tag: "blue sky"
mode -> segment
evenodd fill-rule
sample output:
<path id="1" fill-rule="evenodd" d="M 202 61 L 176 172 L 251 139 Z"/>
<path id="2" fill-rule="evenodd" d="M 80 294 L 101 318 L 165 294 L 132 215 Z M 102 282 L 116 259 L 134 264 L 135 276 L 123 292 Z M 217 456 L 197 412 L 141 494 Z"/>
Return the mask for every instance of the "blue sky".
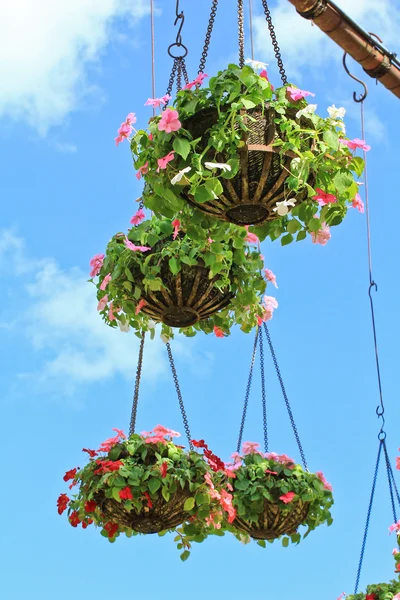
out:
<path id="1" fill-rule="evenodd" d="M 117 127 L 131 110 L 144 126 L 151 112 L 142 105 L 151 94 L 148 0 L 106 0 L 95 5 L 88 0 L 53 3 L 37 0 L 34 13 L 25 2 L 1 16 L 0 73 L 7 86 L 0 93 L 1 178 L 0 261 L 2 300 L 0 307 L 3 444 L 1 562 L 3 568 L 2 587 L 4 600 L 105 599 L 115 594 L 172 599 L 183 590 L 194 600 L 207 597 L 329 600 L 353 588 L 380 429 L 375 414 L 378 398 L 369 310 L 365 218 L 353 209 L 325 248 L 306 242 L 283 248 L 277 242 L 262 244 L 267 266 L 277 274 L 279 307 L 269 328 L 311 470 L 323 470 L 335 489 L 334 525 L 318 529 L 296 548 L 243 546 L 232 537 L 210 540 L 195 548 L 190 559 L 182 564 L 170 536 L 119 540 L 112 546 L 93 529 L 75 531 L 56 511 L 56 497 L 67 488 L 61 478 L 66 470 L 82 463 L 81 447 L 95 447 L 116 427 L 128 429 L 137 349 L 136 337 L 106 328 L 96 313 L 95 289 L 87 283 L 89 258 L 103 250 L 111 236 L 128 225 L 140 192 L 127 146 L 114 147 Z M 370 79 L 366 113 L 370 187 L 374 278 L 380 287 L 375 299 L 390 457 L 394 460 L 399 445 L 398 360 L 398 248 L 396 226 L 399 121 L 397 99 Z M 201 335 L 193 339 L 176 339 L 172 345 L 193 435 L 206 438 L 214 451 L 226 458 L 235 450 L 253 338 L 237 331 L 227 340 Z M 287 0 L 271 3 L 289 80 L 314 93 L 320 115 L 332 104 L 346 107 L 348 134 L 360 138 L 359 109 L 351 100 L 354 86 L 341 67 L 341 53 L 312 26 L 299 18 Z M 182 431 L 176 396 L 168 369 L 164 344 L 158 341 L 147 344 L 138 419 L 139 431 L 161 423 Z M 386 529 L 392 521 L 386 479 L 381 471 L 361 585 L 393 577 L 392 540 Z M 373 0 L 343 1 L 338 3 L 366 28 L 379 34 L 393 51 L 400 22 L 400 5 L 392 0 L 381 0 L 378 11 Z M 267 391 L 271 449 L 299 458 L 271 362 L 267 358 Z M 236 57 L 236 12 L 231 1 L 221 0 L 206 73 L 211 74 Z M 158 0 L 156 24 L 157 95 L 165 93 L 171 62 L 164 49 L 174 40 L 174 1 Z M 181 1 L 187 17 L 183 37 L 189 48 L 188 71 L 196 74 L 210 3 Z M 272 82 L 278 83 L 273 54 L 259 13 L 261 2 L 254 1 L 256 58 L 268 62 Z M 244 439 L 262 441 L 259 377 L 256 371 Z M 357 75 L 363 72 L 349 60 Z"/>

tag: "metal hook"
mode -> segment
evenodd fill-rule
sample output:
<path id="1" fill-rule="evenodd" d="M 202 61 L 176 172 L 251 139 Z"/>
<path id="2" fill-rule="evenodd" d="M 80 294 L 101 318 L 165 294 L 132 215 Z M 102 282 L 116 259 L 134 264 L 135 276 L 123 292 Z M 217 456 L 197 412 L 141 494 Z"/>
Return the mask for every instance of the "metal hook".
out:
<path id="1" fill-rule="evenodd" d="M 344 68 L 347 73 L 352 79 L 356 81 L 362 85 L 364 89 L 364 93 L 362 94 L 357 98 L 357 96 L 356 92 L 353 92 L 353 99 L 356 103 L 360 103 L 364 101 L 366 98 L 368 94 L 368 89 L 366 84 L 360 79 L 351 73 L 347 66 L 346 62 L 347 52 L 345 52 L 343 56 L 343 60 L 342 60 Z"/>
<path id="2" fill-rule="evenodd" d="M 185 19 L 185 17 L 183 11 L 181 13 L 177 15 L 176 20 L 175 18 L 174 26 L 176 26 L 178 21 L 180 20 L 181 21 L 177 34 L 175 43 L 179 46 L 182 45 L 182 38 L 181 34 Z"/>

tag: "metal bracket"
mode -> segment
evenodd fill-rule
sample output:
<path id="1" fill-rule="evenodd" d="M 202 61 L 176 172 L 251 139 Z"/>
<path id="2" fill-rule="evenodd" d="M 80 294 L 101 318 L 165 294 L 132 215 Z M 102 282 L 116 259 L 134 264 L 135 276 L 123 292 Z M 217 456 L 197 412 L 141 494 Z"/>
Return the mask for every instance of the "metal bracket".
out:
<path id="1" fill-rule="evenodd" d="M 324 13 L 327 9 L 327 4 L 326 0 L 317 0 L 317 1 L 311 8 L 306 11 L 303 12 L 297 11 L 299 15 L 306 19 L 311 20 L 312 20 L 318 17 Z"/>

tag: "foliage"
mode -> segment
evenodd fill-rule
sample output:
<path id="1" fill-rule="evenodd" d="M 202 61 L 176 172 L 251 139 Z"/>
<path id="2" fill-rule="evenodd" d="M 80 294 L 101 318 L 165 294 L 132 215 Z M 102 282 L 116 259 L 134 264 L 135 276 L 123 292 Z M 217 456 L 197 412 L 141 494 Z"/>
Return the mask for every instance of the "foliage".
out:
<path id="1" fill-rule="evenodd" d="M 363 592 L 346 596 L 346 600 L 392 600 L 396 595 L 400 593 L 400 581 L 398 578 L 397 580 L 393 580 L 388 583 L 374 584 L 367 586 L 366 592 Z"/>
<path id="2" fill-rule="evenodd" d="M 159 130 L 161 116 L 150 118 L 148 131 L 138 130 L 131 140 L 131 148 L 138 177 L 143 176 L 145 183 L 143 198 L 145 205 L 157 214 L 172 218 L 176 212 L 182 209 L 183 201 L 179 194 L 184 189 L 200 204 L 222 194 L 221 178 L 229 179 L 236 175 L 239 168 L 238 153 L 243 145 L 243 135 L 247 132 L 252 110 L 273 111 L 276 130 L 274 145 L 281 156 L 290 152 L 293 157 L 286 183 L 287 198 L 302 190 L 307 189 L 307 200 L 294 207 L 288 215 L 281 216 L 255 229 L 261 240 L 268 236 L 273 240 L 281 237 L 282 244 L 286 245 L 295 239 L 299 240 L 322 229 L 323 225 L 338 225 L 346 215 L 348 206 L 359 192 L 355 179 L 363 173 L 364 162 L 339 141 L 343 136 L 344 124 L 340 119 L 320 117 L 313 112 L 316 105 L 308 105 L 304 98 L 294 101 L 290 99 L 287 85 L 274 91 L 268 80 L 254 72 L 248 65 L 242 68 L 230 63 L 228 68 L 209 80 L 209 87 L 192 86 L 179 92 L 174 103 L 182 127 L 169 133 Z M 206 135 L 195 139 L 185 126 L 189 117 L 209 108 L 217 110 L 217 120 Z M 316 187 L 335 196 L 337 201 L 321 206 L 313 198 L 316 194 Z M 207 168 L 205 162 L 218 162 L 222 154 L 229 169 Z M 316 179 L 314 187 L 308 184 L 310 174 L 314 174 Z M 169 155 L 170 161 L 160 167 L 159 160 Z M 174 184 L 170 181 L 177 175 L 180 180 Z"/>

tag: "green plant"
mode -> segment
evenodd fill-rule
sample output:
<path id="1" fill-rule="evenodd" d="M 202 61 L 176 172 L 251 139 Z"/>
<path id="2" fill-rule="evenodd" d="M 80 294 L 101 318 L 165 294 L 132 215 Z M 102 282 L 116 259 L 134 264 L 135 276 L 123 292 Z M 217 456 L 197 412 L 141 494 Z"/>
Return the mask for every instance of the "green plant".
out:
<path id="1" fill-rule="evenodd" d="M 388 583 L 374 584 L 367 586 L 366 592 L 357 593 L 345 596 L 346 600 L 400 600 L 400 582 L 398 578 L 397 580 L 393 580 Z"/>

